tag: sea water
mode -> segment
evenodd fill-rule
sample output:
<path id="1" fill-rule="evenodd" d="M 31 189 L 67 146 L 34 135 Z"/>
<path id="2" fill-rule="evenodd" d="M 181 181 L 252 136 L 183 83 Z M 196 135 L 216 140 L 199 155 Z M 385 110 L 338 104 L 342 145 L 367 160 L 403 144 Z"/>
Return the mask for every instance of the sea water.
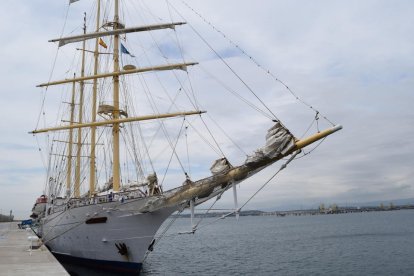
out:
<path id="1" fill-rule="evenodd" d="M 278 217 L 274 216 L 261 216 L 241 217 L 238 221 L 233 217 L 217 221 L 213 218 L 204 219 L 199 225 L 207 225 L 193 234 L 177 234 L 191 229 L 190 219 L 184 218 L 177 219 L 171 228 L 155 247 L 153 251 L 144 262 L 142 275 L 414 275 L 414 210 L 391 211 L 327 215 Z"/>

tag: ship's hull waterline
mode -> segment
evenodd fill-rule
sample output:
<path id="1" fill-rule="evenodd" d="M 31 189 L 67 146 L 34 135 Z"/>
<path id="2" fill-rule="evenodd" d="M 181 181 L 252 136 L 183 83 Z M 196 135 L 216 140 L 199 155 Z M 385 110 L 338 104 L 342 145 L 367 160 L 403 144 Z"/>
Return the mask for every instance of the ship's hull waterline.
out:
<path id="1" fill-rule="evenodd" d="M 63 262 L 88 267 L 95 269 L 99 268 L 107 271 L 118 272 L 137 273 L 141 268 L 144 257 L 153 240 L 156 233 L 162 224 L 178 207 L 163 208 L 157 211 L 145 213 L 133 212 L 144 205 L 147 199 L 143 198 L 122 202 L 109 202 L 98 204 L 90 204 L 53 213 L 44 218 L 38 232 L 45 244 L 56 257 Z"/>

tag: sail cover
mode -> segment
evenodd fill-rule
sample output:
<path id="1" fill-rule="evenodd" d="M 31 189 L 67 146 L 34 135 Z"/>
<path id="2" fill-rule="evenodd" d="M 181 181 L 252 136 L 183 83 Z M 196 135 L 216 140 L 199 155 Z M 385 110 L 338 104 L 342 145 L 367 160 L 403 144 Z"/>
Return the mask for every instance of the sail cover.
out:
<path id="1" fill-rule="evenodd" d="M 295 146 L 295 139 L 293 135 L 278 121 L 274 126 L 269 129 L 266 138 L 266 143 L 264 147 L 258 149 L 251 155 L 247 157 L 246 163 L 258 162 L 266 158 L 272 159 L 280 155 L 284 155 Z"/>
<path id="2" fill-rule="evenodd" d="M 229 170 L 233 167 L 226 158 L 222 158 L 217 160 L 216 160 L 211 167 L 210 170 L 213 175 L 224 172 Z"/>
<path id="3" fill-rule="evenodd" d="M 280 159 L 295 148 L 295 138 L 281 123 L 277 122 L 274 126 L 269 129 L 266 137 L 266 141 L 265 145 L 257 150 L 251 155 L 247 159 L 243 165 L 233 167 L 226 158 L 222 158 L 215 161 L 210 169 L 212 175 L 208 177 L 195 181 L 186 181 L 182 186 L 165 192 L 157 198 L 150 198 L 138 212 L 150 212 L 164 207 L 182 204 L 187 207 L 189 200 L 196 199 L 196 205 L 200 204 L 211 198 L 224 192 L 235 184 L 239 183 Z"/>

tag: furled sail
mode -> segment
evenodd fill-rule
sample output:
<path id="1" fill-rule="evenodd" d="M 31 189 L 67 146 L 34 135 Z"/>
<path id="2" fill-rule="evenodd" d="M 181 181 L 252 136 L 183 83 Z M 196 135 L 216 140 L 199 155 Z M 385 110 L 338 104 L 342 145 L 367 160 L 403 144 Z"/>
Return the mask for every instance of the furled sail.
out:
<path id="1" fill-rule="evenodd" d="M 281 154 L 285 154 L 295 146 L 295 140 L 288 130 L 281 125 L 278 121 L 273 127 L 269 129 L 266 138 L 266 142 L 265 146 L 257 150 L 251 155 L 249 155 L 246 161 L 246 164 L 259 162 L 267 158 L 275 158 Z"/>
<path id="2" fill-rule="evenodd" d="M 295 149 L 295 138 L 281 123 L 277 122 L 273 127 L 268 130 L 265 146 L 259 149 L 252 155 L 248 157 L 244 164 L 234 168 L 225 157 L 215 161 L 210 169 L 213 175 L 203 179 L 185 184 L 181 187 L 168 191 L 161 195 L 155 200 L 148 201 L 146 205 L 139 211 L 144 212 L 149 212 L 169 206 L 185 204 L 190 200 L 195 199 L 197 204 L 200 204 L 230 188 L 231 186 L 240 182 L 246 179 L 289 154 Z"/>
<path id="3" fill-rule="evenodd" d="M 211 167 L 210 170 L 213 175 L 221 173 L 229 170 L 233 167 L 226 158 L 222 158 L 217 160 L 216 160 Z"/>

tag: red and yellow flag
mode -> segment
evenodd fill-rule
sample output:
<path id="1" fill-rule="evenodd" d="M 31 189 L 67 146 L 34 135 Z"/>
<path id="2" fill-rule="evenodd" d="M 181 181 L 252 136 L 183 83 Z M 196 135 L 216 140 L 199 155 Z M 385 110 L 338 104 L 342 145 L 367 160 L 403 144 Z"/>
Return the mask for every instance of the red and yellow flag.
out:
<path id="1" fill-rule="evenodd" d="M 99 39 L 99 43 L 98 41 L 99 45 L 100 45 L 106 49 L 107 49 L 107 46 L 105 42 L 100 38 Z"/>

